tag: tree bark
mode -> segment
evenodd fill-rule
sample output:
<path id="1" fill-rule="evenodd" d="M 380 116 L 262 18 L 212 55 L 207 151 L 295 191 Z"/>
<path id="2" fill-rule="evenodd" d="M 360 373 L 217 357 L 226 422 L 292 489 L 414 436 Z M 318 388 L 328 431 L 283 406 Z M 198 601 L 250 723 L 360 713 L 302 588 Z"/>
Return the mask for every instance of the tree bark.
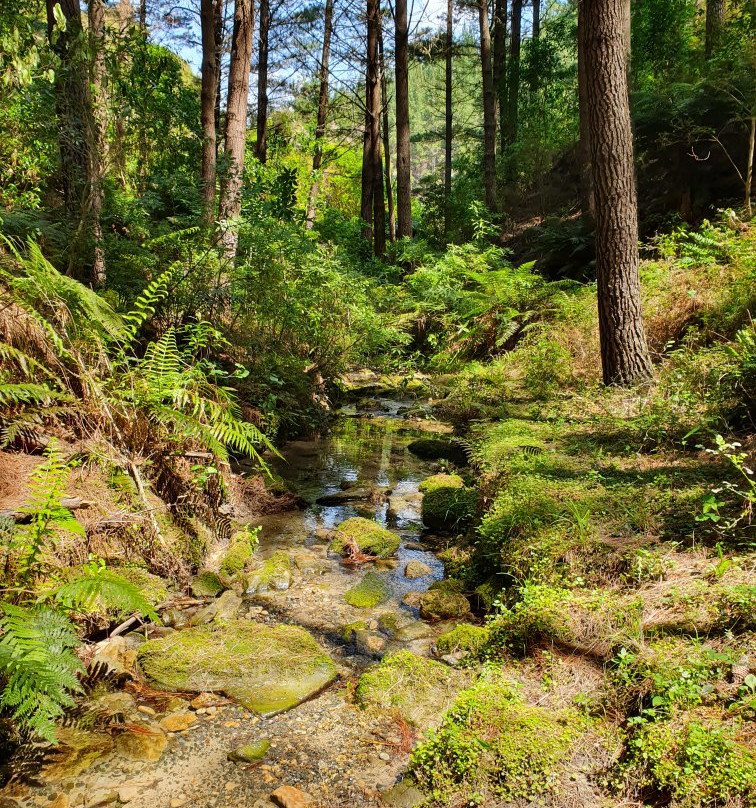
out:
<path id="1" fill-rule="evenodd" d="M 579 169 L 579 185 L 580 205 L 583 221 L 588 231 L 593 229 L 595 208 L 594 201 L 591 162 L 590 131 L 588 120 L 588 93 L 585 48 L 585 0 L 577 0 L 578 14 L 577 48 L 578 66 L 579 129 L 578 157 Z"/>
<path id="2" fill-rule="evenodd" d="M 725 20 L 725 0 L 706 0 L 705 33 L 705 57 L 708 59 L 713 55 L 718 46 L 722 28 Z"/>
<path id="3" fill-rule="evenodd" d="M 147 0 L 140 0 L 139 11 L 139 25 L 141 29 L 146 30 L 147 4 Z"/>
<path id="4" fill-rule="evenodd" d="M 88 9 L 88 31 L 90 55 L 90 73 L 88 106 L 89 140 L 87 171 L 88 175 L 89 215 L 91 226 L 92 248 L 92 266 L 90 279 L 93 288 L 102 288 L 106 281 L 106 269 L 102 228 L 103 190 L 102 184 L 105 160 L 107 117 L 105 90 L 105 9 L 104 0 L 89 0 Z"/>
<path id="5" fill-rule="evenodd" d="M 379 51 L 381 80 L 382 140 L 384 159 L 384 170 L 385 188 L 388 217 L 388 227 L 389 239 L 392 243 L 396 240 L 397 234 L 391 174 L 391 162 L 390 133 L 388 107 L 389 102 L 387 84 L 384 51 L 383 26 L 381 24 L 379 40 Z"/>
<path id="6" fill-rule="evenodd" d="M 540 27 L 541 5 L 541 0 L 532 0 L 532 37 L 534 40 L 538 40 L 540 36 Z"/>
<path id="7" fill-rule="evenodd" d="M 326 0 L 324 15 L 324 35 L 319 74 L 319 90 L 312 173 L 313 179 L 308 199 L 308 205 L 306 219 L 306 229 L 312 229 L 314 225 L 320 180 L 319 175 L 323 159 L 323 144 L 326 127 L 329 97 L 329 74 L 330 48 L 333 26 L 333 0 Z"/>
<path id="8" fill-rule="evenodd" d="M 229 73 L 225 141 L 224 148 L 228 161 L 228 171 L 221 186 L 219 209 L 219 218 L 225 223 L 221 239 L 226 259 L 231 261 L 235 260 L 238 244 L 238 218 L 241 212 L 242 190 L 247 122 L 249 79 L 254 23 L 252 0 L 236 0 L 235 4 L 231 56 Z"/>
<path id="9" fill-rule="evenodd" d="M 259 9 L 259 41 L 257 91 L 257 108 L 256 129 L 257 133 L 256 150 L 256 155 L 260 162 L 265 163 L 267 159 L 268 78 L 269 42 L 269 36 L 271 20 L 270 4 L 269 0 L 260 0 Z"/>
<path id="10" fill-rule="evenodd" d="M 497 203 L 496 174 L 496 135 L 495 98 L 491 57 L 491 38 L 489 22 L 487 0 L 478 0 L 483 99 L 484 139 L 483 145 L 484 157 L 484 196 L 486 205 L 490 211 L 495 211 Z"/>
<path id="11" fill-rule="evenodd" d="M 500 143 L 500 148 L 503 154 L 506 147 L 507 85 L 507 56 L 506 45 L 508 0 L 496 0 L 494 14 L 493 47 L 493 77 L 498 110 L 498 119 Z"/>
<path id="12" fill-rule="evenodd" d="M 446 29 L 445 78 L 445 151 L 444 174 L 444 198 L 445 202 L 444 215 L 444 232 L 447 236 L 450 231 L 450 205 L 452 186 L 452 160 L 453 138 L 453 106 L 452 102 L 453 74 L 453 0 L 447 0 Z"/>
<path id="13" fill-rule="evenodd" d="M 216 153 L 216 159 L 222 137 L 221 124 L 222 71 L 222 59 L 226 25 L 225 12 L 225 0 L 216 0 L 215 9 L 215 34 L 216 72 L 217 79 L 215 109 Z"/>
<path id="14" fill-rule="evenodd" d="M 604 384 L 629 385 L 650 377 L 652 368 L 643 325 L 639 276 L 637 208 L 633 155 L 633 145 L 628 95 L 626 31 L 630 10 L 629 0 L 582 0 L 588 109 L 595 202 L 598 304 L 602 368 Z"/>
<path id="15" fill-rule="evenodd" d="M 216 173 L 217 157 L 216 99 L 219 78 L 218 74 L 220 63 L 217 51 L 217 36 L 216 27 L 218 15 L 218 7 L 222 5 L 222 0 L 201 0 L 201 28 L 202 50 L 201 87 L 201 122 L 203 135 L 202 150 L 201 178 L 203 198 L 203 221 L 209 225 L 215 218 Z"/>
<path id="16" fill-rule="evenodd" d="M 516 141 L 518 132 L 519 118 L 520 65 L 521 45 L 522 0 L 512 0 L 510 50 L 508 77 L 506 129 L 506 145 L 511 145 Z"/>
<path id="17" fill-rule="evenodd" d="M 756 149 L 756 117 L 750 117 L 748 152 L 745 183 L 745 194 L 744 205 L 748 218 L 752 217 L 752 205 L 751 201 L 753 174 L 754 153 Z"/>
<path id="18" fill-rule="evenodd" d="M 409 33 L 407 7 L 407 0 L 396 0 L 395 7 L 395 86 L 396 108 L 396 139 L 397 207 L 398 221 L 397 234 L 399 238 L 412 236 L 411 187 L 410 138 L 408 64 L 408 37 Z"/>

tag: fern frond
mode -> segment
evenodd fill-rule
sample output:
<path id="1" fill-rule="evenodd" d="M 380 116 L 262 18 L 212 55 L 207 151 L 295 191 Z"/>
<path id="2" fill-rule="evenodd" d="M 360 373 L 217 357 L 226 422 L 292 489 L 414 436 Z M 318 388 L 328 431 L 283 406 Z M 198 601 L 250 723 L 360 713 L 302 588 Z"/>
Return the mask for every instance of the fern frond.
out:
<path id="1" fill-rule="evenodd" d="M 78 675 L 84 671 L 83 666 L 73 650 L 79 643 L 73 624 L 64 614 L 45 607 L 28 608 L 0 602 L 0 674 L 4 685 L 0 694 L 0 709 L 8 709 L 16 721 L 35 732 L 51 743 L 56 743 L 54 722 L 66 708 L 74 704 L 73 694 L 81 691 Z"/>
<path id="2" fill-rule="evenodd" d="M 19 372 L 28 377 L 39 374 L 52 378 L 52 374 L 39 362 L 24 352 L 4 342 L 0 342 L 0 362 L 6 362 L 13 363 Z"/>
<path id="3" fill-rule="evenodd" d="M 139 330 L 149 318 L 155 313 L 157 304 L 167 297 L 171 283 L 183 269 L 183 263 L 175 262 L 169 268 L 150 283 L 136 300 L 133 309 L 123 317 L 126 324 L 124 339 L 127 345 L 133 342 Z"/>
<path id="4" fill-rule="evenodd" d="M 40 404 L 48 402 L 65 400 L 66 396 L 53 390 L 46 385 L 34 383 L 0 384 L 0 406 L 15 406 L 33 404 Z"/>

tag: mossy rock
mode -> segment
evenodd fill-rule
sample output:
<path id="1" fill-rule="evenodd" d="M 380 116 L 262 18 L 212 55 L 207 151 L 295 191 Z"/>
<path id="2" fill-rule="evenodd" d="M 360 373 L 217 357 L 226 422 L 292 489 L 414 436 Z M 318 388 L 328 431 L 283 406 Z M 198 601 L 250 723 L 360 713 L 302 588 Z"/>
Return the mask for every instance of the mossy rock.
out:
<path id="1" fill-rule="evenodd" d="M 363 553 L 381 558 L 387 558 L 396 554 L 400 544 L 400 539 L 397 535 L 382 527 L 372 520 L 361 517 L 353 517 L 339 524 L 337 528 L 337 534 L 330 546 L 331 551 L 343 556 L 348 554 L 348 541 L 353 541 Z"/>
<path id="2" fill-rule="evenodd" d="M 458 442 L 451 438 L 437 437 L 415 439 L 406 448 L 414 455 L 425 460 L 448 460 L 458 465 L 467 465 L 468 459 L 464 447 Z"/>
<path id="3" fill-rule="evenodd" d="M 344 599 L 348 604 L 357 608 L 371 608 L 379 605 L 385 602 L 390 596 L 390 589 L 384 578 L 373 571 L 369 571 L 364 576 L 360 582 L 345 593 Z"/>
<path id="4" fill-rule="evenodd" d="M 423 494 L 421 509 L 422 518 L 426 527 L 433 530 L 449 530 L 462 527 L 469 523 L 476 513 L 478 494 L 474 489 L 466 488 L 461 477 L 457 475 L 437 474 L 421 482 L 419 489 Z"/>
<path id="5" fill-rule="evenodd" d="M 575 794 L 569 795 L 572 778 L 576 778 L 583 767 L 596 775 L 609 761 L 612 745 L 603 728 L 573 709 L 556 709 L 525 704 L 519 694 L 517 686 L 497 672 L 491 672 L 462 693 L 445 716 L 439 729 L 424 740 L 413 752 L 410 769 L 421 789 L 433 792 L 434 805 L 473 804 L 474 795 L 484 793 L 494 798 L 497 804 L 533 804 L 551 794 L 572 797 L 570 804 L 582 804 Z"/>
<path id="6" fill-rule="evenodd" d="M 252 558 L 254 549 L 247 532 L 243 531 L 239 531 L 233 535 L 226 552 L 220 564 L 220 568 L 221 572 L 231 576 L 243 571 Z"/>
<path id="7" fill-rule="evenodd" d="M 363 621 L 354 621 L 342 627 L 339 633 L 340 640 L 346 644 L 352 644 L 355 640 L 356 633 L 360 631 L 367 631 L 369 626 Z"/>
<path id="8" fill-rule="evenodd" d="M 207 570 L 200 573 L 193 578 L 190 583 L 192 594 L 196 597 L 214 597 L 226 589 L 219 576 L 214 572 Z"/>
<path id="9" fill-rule="evenodd" d="M 356 691 L 356 700 L 363 707 L 371 706 L 398 711 L 405 720 L 421 729 L 437 726 L 443 714 L 453 702 L 458 692 L 470 682 L 469 674 L 452 669 L 442 663 L 418 656 L 408 651 L 398 651 L 386 655 L 378 665 L 365 672 L 360 678 Z"/>
<path id="10" fill-rule="evenodd" d="M 473 656 L 478 655 L 485 647 L 489 637 L 487 628 L 466 623 L 462 623 L 439 637 L 435 644 L 437 654 L 441 656 L 463 652 Z"/>
<path id="11" fill-rule="evenodd" d="M 420 597 L 419 603 L 420 615 L 425 619 L 434 621 L 455 618 L 462 618 L 468 616 L 471 611 L 470 603 L 464 595 L 456 592 L 440 589 L 430 589 Z"/>
<path id="12" fill-rule="evenodd" d="M 148 680 L 160 689 L 171 691 L 222 692 L 248 708 L 264 715 L 272 715 L 295 706 L 320 691 L 337 677 L 336 666 L 308 632 L 298 627 L 286 625 L 269 626 L 245 620 L 232 620 L 220 627 L 204 626 L 182 630 L 143 644 L 138 650 L 138 661 Z"/>
<path id="13" fill-rule="evenodd" d="M 429 588 L 429 591 L 437 591 L 461 594 L 465 592 L 465 586 L 462 580 L 451 577 L 432 582 Z"/>
<path id="14" fill-rule="evenodd" d="M 267 739 L 260 739 L 260 740 L 246 744 L 236 748 L 228 753 L 228 759 L 235 762 L 252 763 L 264 759 L 271 745 L 271 741 Z"/>
<path id="15" fill-rule="evenodd" d="M 246 593 L 253 594 L 273 590 L 283 591 L 288 589 L 291 584 L 292 576 L 291 570 L 292 564 L 290 556 L 283 551 L 279 550 L 263 562 L 260 567 L 252 570 L 247 578 Z"/>

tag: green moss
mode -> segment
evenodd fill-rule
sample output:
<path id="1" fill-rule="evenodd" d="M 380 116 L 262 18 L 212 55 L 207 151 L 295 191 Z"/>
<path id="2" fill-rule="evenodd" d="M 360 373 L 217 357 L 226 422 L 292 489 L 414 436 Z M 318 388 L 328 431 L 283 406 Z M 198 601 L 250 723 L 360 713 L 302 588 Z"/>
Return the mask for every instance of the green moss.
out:
<path id="1" fill-rule="evenodd" d="M 430 589 L 421 596 L 419 602 L 420 615 L 426 620 L 439 620 L 464 617 L 470 614 L 471 609 L 469 601 L 464 595 L 453 591 L 441 589 Z"/>
<path id="2" fill-rule="evenodd" d="M 464 581 L 451 577 L 432 582 L 428 590 L 433 591 L 438 591 L 461 594 L 465 591 L 465 586 Z"/>
<path id="3" fill-rule="evenodd" d="M 470 522 L 476 511 L 478 497 L 476 491 L 465 487 L 462 478 L 457 475 L 438 474 L 424 480 L 418 488 L 423 494 L 421 509 L 422 519 L 427 528 L 436 530 L 451 529 L 462 527 Z"/>
<path id="4" fill-rule="evenodd" d="M 568 775 L 572 758 L 576 755 L 578 742 L 591 728 L 591 722 L 572 709 L 554 709 L 524 704 L 518 692 L 518 686 L 495 671 L 491 672 L 462 693 L 445 716 L 439 729 L 428 736 L 413 752 L 410 769 L 422 789 L 428 793 L 434 805 L 478 804 L 475 795 L 490 794 L 503 802 L 532 801 L 545 794 L 559 791 L 562 778 Z"/>
<path id="5" fill-rule="evenodd" d="M 256 545 L 256 535 L 252 534 L 248 531 L 239 531 L 233 535 L 230 542 L 227 550 L 220 564 L 220 571 L 228 575 L 233 575 L 244 570 L 253 555 L 254 549 Z"/>
<path id="6" fill-rule="evenodd" d="M 169 583 L 162 578 L 149 572 L 142 567 L 128 566 L 113 567 L 113 571 L 140 589 L 141 593 L 155 606 L 159 605 L 167 600 L 169 592 Z"/>
<path id="7" fill-rule="evenodd" d="M 459 465 L 466 465 L 468 461 L 466 453 L 463 446 L 458 442 L 450 438 L 440 437 L 433 438 L 421 438 L 410 443 L 407 448 L 410 452 L 416 456 L 426 460 L 449 460 Z"/>
<path id="8" fill-rule="evenodd" d="M 363 553 L 381 558 L 387 558 L 394 555 L 399 548 L 400 540 L 398 536 L 382 527 L 372 520 L 360 517 L 352 517 L 338 525 L 337 530 L 339 534 L 330 545 L 330 550 L 343 556 L 348 553 L 348 542 L 353 541 Z"/>
<path id="9" fill-rule="evenodd" d="M 365 574 L 360 582 L 345 593 L 344 599 L 348 604 L 357 608 L 371 608 L 385 602 L 390 597 L 390 589 L 385 579 L 373 571 L 370 571 Z"/>
<path id="10" fill-rule="evenodd" d="M 287 590 L 291 582 L 291 574 L 292 562 L 290 556 L 285 552 L 280 550 L 273 553 L 269 558 L 265 559 L 260 567 L 252 570 L 248 577 L 246 590 L 248 594 L 273 590 Z"/>
<path id="11" fill-rule="evenodd" d="M 237 762 L 255 762 L 264 759 L 271 745 L 270 739 L 262 739 L 257 741 L 238 747 L 228 754 L 228 759 Z"/>
<path id="12" fill-rule="evenodd" d="M 138 650 L 138 662 L 150 682 L 164 690 L 197 692 L 208 691 L 223 692 L 243 705 L 262 714 L 273 714 L 294 706 L 323 688 L 336 677 L 336 667 L 310 634 L 301 628 L 287 625 L 269 626 L 247 620 L 231 620 L 220 627 L 202 626 L 181 630 L 162 638 L 143 643 Z"/>
<path id="13" fill-rule="evenodd" d="M 346 645 L 354 642 L 356 633 L 359 631 L 366 631 L 368 628 L 367 624 L 363 621 L 354 621 L 342 627 L 339 634 L 340 638 Z"/>
<path id="14" fill-rule="evenodd" d="M 373 667 L 361 676 L 356 691 L 357 702 L 363 707 L 374 706 L 384 709 L 398 710 L 404 719 L 417 726 L 423 728 L 437 724 L 442 714 L 451 704 L 458 691 L 470 681 L 468 675 L 441 663 L 404 651 L 399 651 L 386 655 L 377 666 Z"/>
<path id="15" fill-rule="evenodd" d="M 190 586 L 192 593 L 195 597 L 214 597 L 226 588 L 221 581 L 218 575 L 211 571 L 203 571 L 194 577 L 191 582 Z"/>
<path id="16" fill-rule="evenodd" d="M 669 804 L 678 808 L 700 808 L 717 805 L 732 805 L 753 806 L 756 792 L 756 753 L 737 739 L 737 727 L 723 725 L 714 717 L 701 711 L 674 716 L 672 720 L 645 724 L 630 742 L 631 755 L 625 769 L 642 787 L 670 796 Z"/>
<path id="17" fill-rule="evenodd" d="M 488 629 L 470 624 L 464 623 L 457 626 L 452 630 L 441 635 L 436 642 L 436 650 L 439 655 L 451 654 L 461 652 L 467 652 L 473 656 L 479 654 L 485 646 L 489 637 Z"/>

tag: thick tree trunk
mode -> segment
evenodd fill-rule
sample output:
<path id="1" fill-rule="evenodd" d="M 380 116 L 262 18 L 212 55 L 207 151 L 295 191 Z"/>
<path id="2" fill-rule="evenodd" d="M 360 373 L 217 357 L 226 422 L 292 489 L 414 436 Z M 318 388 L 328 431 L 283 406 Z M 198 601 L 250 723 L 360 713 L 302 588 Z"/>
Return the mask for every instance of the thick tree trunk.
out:
<path id="1" fill-rule="evenodd" d="M 217 81 L 215 107 L 216 156 L 219 152 L 219 148 L 223 134 L 221 130 L 221 109 L 222 87 L 222 59 L 226 25 L 225 14 L 225 0 L 215 0 L 215 35 L 216 71 Z"/>
<path id="2" fill-rule="evenodd" d="M 203 220 L 209 225 L 215 218 L 216 173 L 217 155 L 216 100 L 218 84 L 218 71 L 220 64 L 217 51 L 217 39 L 216 24 L 218 16 L 218 6 L 222 5 L 222 0 L 201 0 L 201 26 L 202 48 L 201 89 L 201 122 L 203 134 L 201 176 L 203 199 Z"/>
<path id="3" fill-rule="evenodd" d="M 390 133 L 388 107 L 389 102 L 387 84 L 384 53 L 383 26 L 381 25 L 379 40 L 379 51 L 381 80 L 382 140 L 384 159 L 384 170 L 385 188 L 388 217 L 388 225 L 389 241 L 395 242 L 397 235 L 394 204 L 391 175 L 391 162 Z"/>
<path id="4" fill-rule="evenodd" d="M 512 0 L 510 48 L 508 80 L 506 128 L 506 145 L 512 145 L 517 139 L 519 120 L 520 65 L 521 43 L 522 0 Z"/>
<path id="5" fill-rule="evenodd" d="M 147 4 L 147 0 L 140 0 L 139 11 L 139 27 L 146 31 Z"/>
<path id="6" fill-rule="evenodd" d="M 491 38 L 489 22 L 487 0 L 478 0 L 482 78 L 483 100 L 484 138 L 483 147 L 484 155 L 484 196 L 486 205 L 490 211 L 495 211 L 497 203 L 496 176 L 496 135 L 495 98 L 491 54 Z"/>
<path id="7" fill-rule="evenodd" d="M 717 48 L 725 18 L 725 0 L 706 0 L 705 35 L 705 55 L 707 59 L 711 57 Z"/>
<path id="8" fill-rule="evenodd" d="M 587 229 L 591 230 L 594 225 L 594 204 L 593 185 L 591 164 L 590 129 L 588 121 L 588 95 L 585 49 L 585 34 L 586 30 L 585 15 L 585 0 L 577 0 L 578 10 L 578 27 L 577 46 L 578 68 L 579 124 L 579 140 L 578 149 L 580 206 L 583 220 Z"/>
<path id="9" fill-rule="evenodd" d="M 634 172 L 632 133 L 628 97 L 626 31 L 630 8 L 628 0 L 583 0 L 583 17 L 588 110 L 595 201 L 598 303 L 602 367 L 604 384 L 629 385 L 650 377 L 652 368 L 642 320 L 638 246 L 637 205 Z"/>
<path id="10" fill-rule="evenodd" d="M 236 0 L 235 4 L 230 67 L 229 72 L 226 125 L 224 150 L 228 160 L 228 170 L 221 187 L 219 207 L 219 219 L 224 222 L 222 241 L 225 257 L 231 262 L 235 259 L 238 243 L 238 218 L 241 212 L 242 190 L 246 136 L 250 65 L 254 24 L 252 0 Z"/>
<path id="11" fill-rule="evenodd" d="M 257 91 L 257 109 L 256 128 L 257 134 L 256 155 L 260 162 L 265 163 L 267 158 L 268 78 L 269 36 L 271 20 L 270 4 L 269 0 L 260 0 L 259 9 L 259 41 Z"/>
<path id="12" fill-rule="evenodd" d="M 104 0 L 89 0 L 88 9 L 88 31 L 90 55 L 90 70 L 88 116 L 90 133 L 89 140 L 87 171 L 88 175 L 89 217 L 91 225 L 92 249 L 92 266 L 90 279 L 93 287 L 102 288 L 106 281 L 106 270 L 102 228 L 103 190 L 102 183 L 104 172 L 107 120 L 107 111 L 105 93 L 105 9 Z"/>
<path id="13" fill-rule="evenodd" d="M 450 204 L 452 185 L 453 116 L 453 98 L 452 94 L 453 84 L 453 0 L 447 0 L 446 31 L 445 76 L 445 151 L 444 174 L 444 198 L 445 202 L 444 217 L 444 234 L 448 235 L 450 228 Z"/>
<path id="14" fill-rule="evenodd" d="M 409 33 L 407 7 L 407 0 L 396 0 L 395 7 L 395 83 L 396 107 L 397 203 L 398 223 L 397 234 L 399 238 L 412 236 L 411 189 L 410 139 L 408 65 L 408 37 Z"/>
<path id="15" fill-rule="evenodd" d="M 494 14 L 493 45 L 493 74 L 498 113 L 498 119 L 500 143 L 502 153 L 506 147 L 507 85 L 507 52 L 506 48 L 508 0 L 496 0 Z"/>
<path id="16" fill-rule="evenodd" d="M 312 229 L 314 225 L 320 180 L 319 175 L 323 159 L 323 143 L 325 135 L 329 97 L 329 76 L 330 46 L 333 28 L 333 0 L 326 0 L 324 15 L 324 35 L 319 74 L 319 90 L 312 173 L 313 179 L 309 194 L 306 218 L 306 229 Z"/>

